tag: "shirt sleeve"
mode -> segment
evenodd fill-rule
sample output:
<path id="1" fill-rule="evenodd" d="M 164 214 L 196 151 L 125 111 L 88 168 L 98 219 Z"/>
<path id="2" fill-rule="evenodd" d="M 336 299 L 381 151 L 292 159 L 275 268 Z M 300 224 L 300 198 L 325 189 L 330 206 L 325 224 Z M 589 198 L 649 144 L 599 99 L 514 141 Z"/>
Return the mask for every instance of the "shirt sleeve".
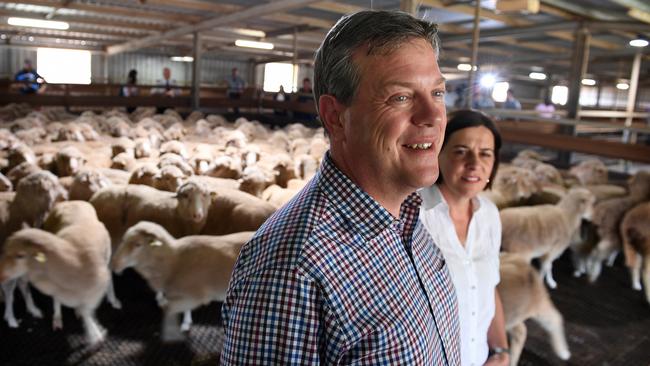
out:
<path id="1" fill-rule="evenodd" d="M 221 356 L 221 365 L 317 365 L 321 363 L 320 347 L 322 336 L 322 329 L 320 317 L 319 291 L 315 283 L 311 280 L 293 270 L 272 269 L 252 276 L 230 288 L 222 308 L 222 316 L 225 332 L 224 347 Z"/>

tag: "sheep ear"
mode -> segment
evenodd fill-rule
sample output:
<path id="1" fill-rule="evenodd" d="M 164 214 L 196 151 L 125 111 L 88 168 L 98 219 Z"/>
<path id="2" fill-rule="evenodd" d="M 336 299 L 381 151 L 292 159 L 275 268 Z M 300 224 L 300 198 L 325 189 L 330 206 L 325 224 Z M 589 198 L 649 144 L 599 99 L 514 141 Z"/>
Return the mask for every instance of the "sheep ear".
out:
<path id="1" fill-rule="evenodd" d="M 163 243 L 159 240 L 155 240 L 151 242 L 150 243 L 149 245 L 153 247 L 159 247 L 163 245 Z"/>
<path id="2" fill-rule="evenodd" d="M 37 262 L 41 263 L 45 263 L 47 261 L 47 257 L 46 257 L 45 253 L 41 252 L 37 252 L 34 256 L 34 258 Z"/>

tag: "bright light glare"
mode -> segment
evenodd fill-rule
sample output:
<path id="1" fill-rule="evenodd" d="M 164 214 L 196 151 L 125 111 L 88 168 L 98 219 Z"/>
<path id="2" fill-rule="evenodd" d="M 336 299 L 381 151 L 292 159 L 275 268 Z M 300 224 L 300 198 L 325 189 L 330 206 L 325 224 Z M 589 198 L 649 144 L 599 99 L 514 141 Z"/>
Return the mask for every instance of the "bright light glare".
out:
<path id="1" fill-rule="evenodd" d="M 629 45 L 635 47 L 644 47 L 648 46 L 649 42 L 648 40 L 642 39 L 634 39 L 629 42 Z"/>
<path id="2" fill-rule="evenodd" d="M 265 42 L 261 42 L 246 40 L 239 40 L 239 39 L 235 41 L 235 45 L 239 47 L 244 47 L 261 49 L 272 50 L 275 46 L 271 43 Z"/>
<path id="3" fill-rule="evenodd" d="M 53 29 L 66 30 L 69 28 L 69 24 L 66 22 L 54 21 L 35 19 L 26 18 L 10 17 L 7 22 L 11 25 L 18 26 L 34 27 L 43 28 Z"/>
<path id="4" fill-rule="evenodd" d="M 545 80 L 547 76 L 546 75 L 546 74 L 538 72 L 531 72 L 529 75 L 529 76 L 531 79 L 540 80 Z"/>
<path id="5" fill-rule="evenodd" d="M 505 102 L 507 98 L 507 92 L 509 88 L 509 83 L 507 82 L 499 82 L 494 85 L 494 88 L 492 92 L 492 99 L 496 102 Z"/>
<path id="6" fill-rule="evenodd" d="M 616 88 L 620 90 L 628 90 L 629 88 L 629 84 L 625 83 L 617 83 Z"/>
<path id="7" fill-rule="evenodd" d="M 172 62 L 173 61 L 180 62 L 193 62 L 193 57 L 187 56 L 175 56 L 171 57 Z"/>
<path id="8" fill-rule="evenodd" d="M 494 75 L 490 74 L 486 74 L 481 77 L 480 82 L 481 86 L 485 88 L 490 88 L 494 86 L 496 82 L 496 79 Z"/>
<path id="9" fill-rule="evenodd" d="M 551 100 L 554 104 L 565 105 L 568 99 L 568 87 L 566 86 L 553 86 L 552 91 Z"/>
<path id="10" fill-rule="evenodd" d="M 82 50 L 59 49 L 49 48 L 37 48 L 37 69 L 39 74 L 49 83 L 86 84 L 91 84 L 91 52 Z"/>
<path id="11" fill-rule="evenodd" d="M 294 68 L 292 64 L 284 63 L 266 63 L 264 71 L 264 83 L 263 88 L 265 92 L 278 92 L 281 85 L 282 85 L 285 92 L 292 92 L 296 90 L 292 82 L 297 79 L 298 66 Z"/>
<path id="12" fill-rule="evenodd" d="M 461 71 L 470 71 L 472 68 L 473 67 L 469 64 L 463 63 L 457 65 L 457 69 Z M 475 72 L 477 70 L 477 66 L 475 66 L 473 68 Z"/>
<path id="13" fill-rule="evenodd" d="M 596 85 L 596 81 L 593 79 L 584 78 L 586 79 L 582 79 L 581 83 L 583 84 L 581 85 L 592 86 Z"/>

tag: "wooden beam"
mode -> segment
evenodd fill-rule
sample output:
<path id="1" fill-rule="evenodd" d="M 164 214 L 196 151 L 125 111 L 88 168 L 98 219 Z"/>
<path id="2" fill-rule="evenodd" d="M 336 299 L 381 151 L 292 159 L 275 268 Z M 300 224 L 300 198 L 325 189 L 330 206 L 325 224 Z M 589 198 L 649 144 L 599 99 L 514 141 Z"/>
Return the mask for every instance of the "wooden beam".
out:
<path id="1" fill-rule="evenodd" d="M 314 4 L 310 4 L 309 7 L 315 9 L 327 11 L 335 13 L 344 14 L 349 14 L 357 12 L 363 10 L 367 9 L 367 8 L 331 1 L 323 1 Z"/>
<path id="2" fill-rule="evenodd" d="M 185 26 L 168 31 L 158 35 L 146 37 L 142 39 L 128 42 L 122 44 L 107 47 L 107 53 L 110 55 L 128 51 L 155 44 L 165 39 L 172 38 L 195 32 L 213 28 L 224 25 L 233 23 L 251 18 L 257 17 L 303 6 L 319 0 L 280 0 L 270 3 L 264 3 L 261 5 L 255 6 L 236 12 L 203 21 L 197 24 Z"/>

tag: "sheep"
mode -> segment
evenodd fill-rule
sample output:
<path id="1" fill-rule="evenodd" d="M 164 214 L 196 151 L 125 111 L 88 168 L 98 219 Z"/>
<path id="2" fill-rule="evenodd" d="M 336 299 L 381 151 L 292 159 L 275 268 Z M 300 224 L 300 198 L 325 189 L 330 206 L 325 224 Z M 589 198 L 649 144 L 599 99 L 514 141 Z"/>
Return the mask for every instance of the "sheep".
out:
<path id="1" fill-rule="evenodd" d="M 219 115 L 215 115 L 211 114 L 206 117 L 207 122 L 209 122 L 212 127 L 216 127 L 225 126 L 229 125 L 229 123 L 223 116 Z"/>
<path id="2" fill-rule="evenodd" d="M 619 229 L 620 223 L 625 213 L 634 206 L 650 198 L 650 171 L 640 171 L 631 177 L 628 183 L 629 191 L 629 195 L 600 202 L 595 206 L 592 222 L 597 226 L 597 234 L 600 239 L 594 249 L 589 256 L 587 266 L 588 275 L 591 282 L 596 281 L 599 276 L 602 269 L 602 262 L 608 258 L 608 265 L 612 265 L 621 247 L 621 238 L 619 234 Z"/>
<path id="3" fill-rule="evenodd" d="M 512 254 L 502 253 L 500 257 L 500 282 L 496 288 L 502 300 L 505 319 L 505 326 L 510 338 L 510 365 L 517 364 L 525 343 L 527 330 L 524 322 L 532 317 L 548 334 L 554 351 L 562 360 L 568 360 L 571 356 L 565 336 L 563 320 L 562 316 L 554 306 L 540 276 L 534 268 L 524 259 Z"/>
<path id="4" fill-rule="evenodd" d="M 620 225 L 620 234 L 623 242 L 623 246 L 626 260 L 626 264 L 629 269 L 631 276 L 633 289 L 637 290 L 641 290 L 641 278 L 643 278 L 643 282 L 645 289 L 645 296 L 648 303 L 650 303 L 650 202 L 646 202 L 636 206 L 627 212 L 623 218 Z M 641 276 L 641 271 L 643 267 L 643 276 Z"/>
<path id="5" fill-rule="evenodd" d="M 329 142 L 324 138 L 319 138 L 313 137 L 310 143 L 309 153 L 312 157 L 316 158 L 319 163 L 321 162 L 325 154 L 329 149 Z"/>
<path id="6" fill-rule="evenodd" d="M 99 140 L 99 135 L 95 129 L 89 124 L 85 122 L 76 122 L 82 135 L 86 142 L 87 141 L 95 141 Z"/>
<path id="7" fill-rule="evenodd" d="M 7 169 L 9 170 L 23 162 L 27 162 L 32 164 L 36 164 L 36 157 L 34 153 L 31 148 L 26 145 L 22 143 L 19 143 L 10 147 L 7 155 L 8 163 Z"/>
<path id="8" fill-rule="evenodd" d="M 69 141 L 86 142 L 85 138 L 81 130 L 77 124 L 71 123 L 61 124 L 59 128 L 54 131 L 52 131 L 54 136 L 51 141 Z"/>
<path id="9" fill-rule="evenodd" d="M 165 191 L 174 192 L 181 186 L 184 180 L 185 176 L 181 170 L 174 165 L 167 165 L 160 168 L 158 173 L 154 178 L 154 188 Z"/>
<path id="10" fill-rule="evenodd" d="M 139 137 L 134 140 L 135 144 L 134 149 L 134 155 L 136 159 L 144 158 L 146 157 L 150 157 L 152 153 L 152 145 L 151 140 L 145 137 Z"/>
<path id="11" fill-rule="evenodd" d="M 318 170 L 318 163 L 317 159 L 312 156 L 308 154 L 303 154 L 296 157 L 296 170 L 298 174 L 298 177 L 304 180 L 309 180 L 315 175 Z"/>
<path id="12" fill-rule="evenodd" d="M 218 192 L 222 188 L 226 188 L 235 190 L 239 190 L 240 184 L 238 180 L 226 178 L 219 178 L 199 175 L 195 175 L 188 178 L 187 181 L 194 181 L 205 186 L 210 192 Z"/>
<path id="13" fill-rule="evenodd" d="M 231 146 L 237 148 L 242 148 L 246 146 L 248 142 L 248 139 L 245 133 L 239 130 L 234 130 L 226 133 L 224 137 L 225 141 L 225 146 L 227 147 Z"/>
<path id="14" fill-rule="evenodd" d="M 210 164 L 214 157 L 213 150 L 211 146 L 206 144 L 199 144 L 194 147 L 192 155 L 191 164 L 194 168 L 195 174 L 201 175 L 207 172 Z"/>
<path id="15" fill-rule="evenodd" d="M 230 233 L 242 231 L 256 230 L 277 210 L 273 205 L 259 198 L 247 193 L 237 190 L 222 188 L 215 192 L 211 192 L 211 201 L 206 221 L 201 232 L 202 235 L 222 235 Z"/>
<path id="16" fill-rule="evenodd" d="M 176 122 L 167 129 L 164 131 L 163 136 L 167 141 L 180 140 L 187 134 L 186 130 L 181 122 Z"/>
<path id="17" fill-rule="evenodd" d="M 200 119 L 195 122 L 193 135 L 206 137 L 212 134 L 212 128 L 209 122 L 204 119 Z"/>
<path id="18" fill-rule="evenodd" d="M 302 180 L 298 179 L 293 179 L 288 182 L 288 188 L 283 188 L 276 184 L 274 184 L 266 188 L 262 193 L 261 198 L 266 201 L 279 208 L 288 202 L 292 198 L 306 185 L 307 181 Z"/>
<path id="19" fill-rule="evenodd" d="M 277 172 L 269 171 L 258 166 L 250 166 L 245 168 L 240 179 L 240 190 L 251 194 L 258 197 L 262 197 L 262 192 L 269 186 L 275 183 Z"/>
<path id="20" fill-rule="evenodd" d="M 85 159 L 80 151 L 76 147 L 72 146 L 67 146 L 57 152 L 55 156 L 57 175 L 61 177 L 66 176 L 71 176 L 78 172 L 85 163 Z"/>
<path id="21" fill-rule="evenodd" d="M 133 170 L 135 166 L 136 162 L 133 156 L 126 152 L 122 152 L 112 158 L 111 165 L 111 169 L 123 170 L 129 172 Z"/>
<path id="22" fill-rule="evenodd" d="M 581 185 L 594 184 L 603 184 L 607 183 L 608 177 L 608 172 L 607 168 L 603 162 L 595 159 L 585 160 L 574 166 L 569 170 L 569 174 L 576 178 Z"/>
<path id="23" fill-rule="evenodd" d="M 129 134 L 131 128 L 130 124 L 125 121 L 125 119 L 115 116 L 108 118 L 107 122 L 109 130 L 109 134 L 114 137 L 127 137 Z"/>
<path id="24" fill-rule="evenodd" d="M 0 173 L 0 192 L 5 192 L 12 191 L 13 189 L 13 185 L 12 183 L 4 174 Z"/>
<path id="25" fill-rule="evenodd" d="M 124 185 L 128 184 L 131 175 L 127 172 L 122 170 L 107 168 L 98 168 L 94 170 L 96 170 L 107 178 L 108 178 L 110 182 L 114 185 Z"/>
<path id="26" fill-rule="evenodd" d="M 253 236 L 253 232 L 242 232 L 221 236 L 210 236 L 196 235 L 175 239 L 161 225 L 143 220 L 126 231 L 122 243 L 111 262 L 111 268 L 118 274 L 128 267 L 132 267 L 143 276 L 153 290 L 164 295 L 165 299 L 163 307 L 164 313 L 161 338 L 164 342 L 183 340 L 180 330 L 189 330 L 188 314 L 196 307 L 214 301 L 224 301 L 232 270 L 241 248 Z M 186 320 L 180 329 L 177 322 L 177 315 L 182 312 L 186 313 Z"/>
<path id="27" fill-rule="evenodd" d="M 32 163 L 26 161 L 21 163 L 13 168 L 7 173 L 7 177 L 10 182 L 13 186 L 17 186 L 21 179 L 30 174 L 42 170 L 40 167 Z"/>
<path id="28" fill-rule="evenodd" d="M 206 187 L 196 182 L 188 182 L 179 187 L 176 193 L 160 191 L 154 188 L 142 185 L 112 186 L 104 188 L 97 192 L 91 197 L 90 202 L 96 209 L 99 219 L 105 224 L 111 235 L 114 250 L 126 229 L 140 221 L 146 220 L 158 223 L 176 237 L 199 234 L 207 221 L 209 209 L 211 204 L 211 194 Z"/>
<path id="29" fill-rule="evenodd" d="M 56 172 L 56 167 L 55 154 L 53 153 L 45 152 L 37 157 L 36 163 L 40 168 L 44 170 L 48 170 L 52 172 Z"/>
<path id="30" fill-rule="evenodd" d="M 104 226 L 98 221 L 92 206 L 82 201 L 71 201 L 56 205 L 45 223 L 59 229 L 53 232 L 32 228 L 20 230 L 7 239 L 0 261 L 0 280 L 5 280 L 27 276 L 32 284 L 43 293 L 53 297 L 54 305 L 53 329 L 62 329 L 61 304 L 73 307 L 84 323 L 86 338 L 90 345 L 95 345 L 103 340 L 106 332 L 97 322 L 94 315 L 95 310 L 106 293 L 110 279 L 108 264 L 110 256 L 110 238 Z"/>
<path id="31" fill-rule="evenodd" d="M 577 187 L 572 189 L 555 205 L 543 205 L 523 207 L 513 207 L 500 210 L 502 225 L 502 247 L 504 251 L 520 254 L 529 261 L 534 258 L 541 257 L 541 272 L 550 288 L 556 288 L 557 285 L 552 275 L 552 263 L 569 245 L 573 235 L 579 227 L 582 218 L 589 219 L 592 213 L 595 198 L 587 189 Z"/>
<path id="32" fill-rule="evenodd" d="M 159 158 L 158 167 L 161 168 L 167 165 L 174 165 L 182 171 L 185 176 L 190 176 L 194 174 L 194 170 L 190 164 L 186 162 L 184 158 L 178 154 L 172 153 L 166 153 Z"/>
<path id="33" fill-rule="evenodd" d="M 156 177 L 160 171 L 158 167 L 151 163 L 146 163 L 139 166 L 133 170 L 129 179 L 128 184 L 137 184 L 146 185 L 151 187 L 155 186 Z"/>
<path id="34" fill-rule="evenodd" d="M 20 130 L 15 132 L 15 136 L 21 141 L 26 144 L 32 146 L 39 144 L 48 140 L 47 131 L 41 127 L 33 127 L 25 130 Z"/>
<path id="35" fill-rule="evenodd" d="M 113 142 L 111 146 L 111 158 L 113 158 L 121 153 L 126 153 L 134 158 L 135 154 L 135 145 L 134 141 L 127 137 L 120 137 Z"/>
<path id="36" fill-rule="evenodd" d="M 486 191 L 481 194 L 492 201 L 500 209 L 516 205 L 520 202 L 526 199 L 539 190 L 539 186 L 533 172 L 526 169 L 510 166 L 508 167 L 504 166 L 499 168 L 490 191 Z"/>
<path id="37" fill-rule="evenodd" d="M 167 153 L 173 153 L 182 156 L 183 160 L 187 160 L 189 156 L 187 149 L 184 143 L 179 141 L 173 140 L 172 141 L 168 141 L 162 144 L 160 148 L 160 154 L 161 156 Z"/>
<path id="38" fill-rule="evenodd" d="M 189 114 L 185 120 L 185 123 L 192 124 L 204 118 L 204 114 L 201 111 L 195 110 Z"/>
<path id="39" fill-rule="evenodd" d="M 69 200 L 77 200 L 88 201 L 94 193 L 105 187 L 112 185 L 112 182 L 99 171 L 90 169 L 84 169 L 75 174 L 74 178 L 68 190 Z"/>
<path id="40" fill-rule="evenodd" d="M 237 179 L 241 177 L 242 171 L 241 159 L 237 157 L 232 157 L 227 155 L 223 155 L 215 159 L 205 174 L 209 176 L 221 178 L 226 178 Z"/>

